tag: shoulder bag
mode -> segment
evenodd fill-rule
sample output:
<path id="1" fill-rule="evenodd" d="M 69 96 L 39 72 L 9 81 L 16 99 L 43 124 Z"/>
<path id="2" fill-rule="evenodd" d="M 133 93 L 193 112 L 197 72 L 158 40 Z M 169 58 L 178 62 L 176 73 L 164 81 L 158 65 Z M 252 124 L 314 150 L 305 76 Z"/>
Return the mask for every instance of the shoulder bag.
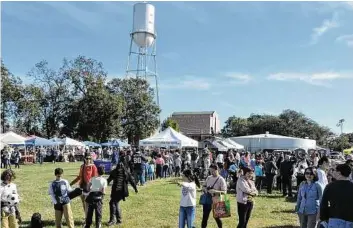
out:
<path id="1" fill-rule="evenodd" d="M 206 192 L 202 193 L 204 194 L 201 194 L 199 202 L 200 205 L 211 205 L 212 203 L 212 195 L 210 193 Z M 214 189 L 213 188 L 218 181 L 219 180 L 219 176 L 212 186 L 211 188 L 210 186 L 210 189 Z"/>

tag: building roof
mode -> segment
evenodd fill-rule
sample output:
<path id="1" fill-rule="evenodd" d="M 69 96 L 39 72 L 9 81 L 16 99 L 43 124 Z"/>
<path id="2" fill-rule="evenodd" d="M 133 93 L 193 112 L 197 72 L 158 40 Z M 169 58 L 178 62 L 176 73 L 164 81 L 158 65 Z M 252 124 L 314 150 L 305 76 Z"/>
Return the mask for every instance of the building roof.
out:
<path id="1" fill-rule="evenodd" d="M 183 115 L 211 115 L 215 113 L 215 111 L 202 111 L 198 112 L 174 112 L 173 111 L 172 116 Z"/>

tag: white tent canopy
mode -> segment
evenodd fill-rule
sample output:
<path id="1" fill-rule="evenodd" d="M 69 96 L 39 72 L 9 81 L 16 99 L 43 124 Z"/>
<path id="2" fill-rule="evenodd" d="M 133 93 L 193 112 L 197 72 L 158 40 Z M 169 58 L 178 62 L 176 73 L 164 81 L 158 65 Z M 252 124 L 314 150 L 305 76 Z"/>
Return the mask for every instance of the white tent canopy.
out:
<path id="1" fill-rule="evenodd" d="M 1 134 L 0 139 L 1 142 L 7 144 L 12 145 L 10 144 L 19 145 L 24 145 L 26 140 L 26 138 L 19 135 L 11 131 L 10 131 L 3 134 Z"/>
<path id="2" fill-rule="evenodd" d="M 62 139 L 58 138 L 53 138 L 49 140 L 56 142 L 57 142 L 61 145 L 70 146 L 76 146 L 85 147 L 85 144 L 76 140 L 72 139 L 68 137 L 66 137 Z"/>
<path id="3" fill-rule="evenodd" d="M 165 147 L 198 147 L 198 141 L 197 141 L 186 136 L 176 131 L 170 127 L 168 127 L 168 128 L 161 132 L 151 137 L 139 141 L 140 146 Z"/>
<path id="4" fill-rule="evenodd" d="M 236 149 L 244 149 L 244 146 L 237 143 L 229 138 L 225 139 L 224 141 L 230 145 L 231 145 L 231 148 Z"/>

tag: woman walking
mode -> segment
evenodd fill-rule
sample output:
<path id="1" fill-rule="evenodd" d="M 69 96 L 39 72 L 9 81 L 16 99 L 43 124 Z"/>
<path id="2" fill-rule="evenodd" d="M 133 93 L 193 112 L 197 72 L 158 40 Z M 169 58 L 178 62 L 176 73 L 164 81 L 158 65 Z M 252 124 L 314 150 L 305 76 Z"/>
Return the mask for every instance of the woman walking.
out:
<path id="1" fill-rule="evenodd" d="M 210 165 L 209 170 L 212 176 L 208 176 L 203 187 L 203 192 L 205 193 L 209 193 L 213 196 L 212 197 L 213 200 L 217 200 L 220 196 L 221 194 L 225 194 L 227 191 L 227 185 L 225 179 L 221 176 L 219 175 L 218 166 L 214 164 Z M 206 228 L 207 226 L 209 216 L 212 209 L 212 204 L 204 204 L 203 207 L 203 212 L 202 223 L 201 228 Z M 222 228 L 222 222 L 220 218 L 215 218 L 218 228 Z"/>
<path id="2" fill-rule="evenodd" d="M 298 215 L 300 222 L 300 228 L 316 228 L 318 212 L 320 205 L 320 201 L 322 197 L 322 188 L 320 184 L 316 183 L 318 180 L 317 173 L 316 169 L 310 167 L 305 169 L 304 175 L 306 180 L 301 183 L 299 187 L 296 207 L 296 211 Z"/>
<path id="3" fill-rule="evenodd" d="M 182 182 L 178 184 L 178 185 L 182 187 L 180 204 L 179 217 L 179 228 L 185 228 L 185 220 L 187 225 L 188 228 L 192 228 L 195 219 L 196 209 L 196 186 L 200 188 L 200 184 L 199 180 L 197 176 L 193 174 L 191 170 L 188 169 L 183 172 Z"/>
<path id="4" fill-rule="evenodd" d="M 253 201 L 253 197 L 257 196 L 258 194 L 255 184 L 253 180 L 254 171 L 250 168 L 244 167 L 242 170 L 242 174 L 239 178 L 237 182 L 237 188 L 236 186 L 237 193 L 236 197 L 237 201 L 237 203 L 239 222 L 237 228 L 246 228 L 254 205 Z"/>
<path id="5" fill-rule="evenodd" d="M 128 183 L 130 183 L 134 189 L 136 194 L 138 191 L 134 179 L 126 167 L 125 162 L 125 156 L 121 153 L 119 157 L 119 161 L 115 169 L 111 172 L 109 178 L 107 179 L 108 185 L 113 180 L 113 184 L 111 190 L 111 199 L 109 203 L 110 209 L 110 218 L 107 226 L 112 226 L 116 224 L 122 224 L 121 210 L 119 204 L 121 200 L 125 201 L 125 200 L 129 195 L 128 187 Z"/>

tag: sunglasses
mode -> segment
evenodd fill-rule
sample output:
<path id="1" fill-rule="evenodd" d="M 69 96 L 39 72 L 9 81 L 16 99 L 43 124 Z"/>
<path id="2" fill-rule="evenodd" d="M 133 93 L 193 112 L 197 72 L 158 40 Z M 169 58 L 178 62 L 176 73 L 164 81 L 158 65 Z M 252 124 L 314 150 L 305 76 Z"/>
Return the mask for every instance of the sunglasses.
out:
<path id="1" fill-rule="evenodd" d="M 313 173 L 309 172 L 305 172 L 305 175 L 313 175 Z"/>

